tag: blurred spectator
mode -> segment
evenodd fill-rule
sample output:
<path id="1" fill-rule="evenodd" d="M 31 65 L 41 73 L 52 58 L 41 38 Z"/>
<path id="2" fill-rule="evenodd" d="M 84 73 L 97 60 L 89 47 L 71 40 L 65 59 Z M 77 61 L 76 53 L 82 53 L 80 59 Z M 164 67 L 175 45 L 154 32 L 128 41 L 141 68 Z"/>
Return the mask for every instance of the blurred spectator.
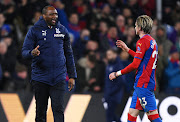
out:
<path id="1" fill-rule="evenodd" d="M 98 37 L 99 37 L 98 41 L 103 39 L 107 34 L 108 28 L 108 24 L 104 21 L 100 21 L 98 31 L 99 29 L 99 33 Z"/>
<path id="2" fill-rule="evenodd" d="M 124 36 L 125 32 L 125 28 L 126 30 L 125 23 L 125 19 L 123 15 L 118 15 L 116 18 L 116 24 L 118 33 L 118 37 L 122 40 L 125 40 L 125 34 Z"/>
<path id="3" fill-rule="evenodd" d="M 1 58 L 0 59 L 2 59 L 2 55 L 3 56 L 6 54 L 7 50 L 7 45 L 4 41 L 0 41 L 0 54 Z M 0 60 L 0 61 L 1 61 L 2 60 Z"/>
<path id="4" fill-rule="evenodd" d="M 1 0 L 0 3 L 0 11 L 3 12 L 1 11 L 6 11 L 10 5 L 14 5 L 14 1 L 12 0 Z"/>
<path id="5" fill-rule="evenodd" d="M 169 55 L 170 57 L 168 63 L 168 65 L 165 70 L 165 74 L 167 78 L 168 81 L 167 86 L 167 93 L 180 93 L 180 65 L 179 54 L 175 46 L 172 46 L 171 50 L 170 51 L 170 55 Z"/>
<path id="6" fill-rule="evenodd" d="M 119 14 L 120 14 L 121 10 L 119 9 L 121 8 L 119 3 L 118 2 L 120 1 L 116 0 L 107 0 L 111 10 L 111 16 L 112 14 L 114 18 L 115 17 Z"/>
<path id="7" fill-rule="evenodd" d="M 159 49 L 159 58 L 164 58 L 162 59 L 164 62 L 164 66 L 167 65 L 167 61 L 170 50 L 172 46 L 173 45 L 171 41 L 167 39 L 165 27 L 164 29 L 164 26 L 158 26 L 156 31 L 156 35 L 155 39 L 158 45 Z"/>
<path id="8" fill-rule="evenodd" d="M 158 24 L 158 20 L 156 19 L 153 20 L 153 26 L 150 34 L 154 39 L 156 36 L 156 32 Z"/>
<path id="9" fill-rule="evenodd" d="M 101 57 L 100 52 L 96 52 L 98 51 L 94 52 L 96 56 L 96 68 L 97 66 L 96 71 L 96 81 L 97 81 L 95 85 L 94 90 L 96 92 L 100 92 L 101 91 L 102 92 L 104 88 L 105 73 L 106 67 L 105 63 L 102 59 L 102 55 Z"/>
<path id="10" fill-rule="evenodd" d="M 72 3 L 73 7 L 73 11 L 74 9 L 76 13 L 77 12 L 79 14 L 81 14 L 83 11 L 83 6 L 82 8 L 83 2 L 83 0 L 73 0 L 73 5 Z"/>
<path id="11" fill-rule="evenodd" d="M 103 53 L 107 51 L 108 49 L 112 48 L 116 48 L 116 44 L 115 44 L 117 39 L 119 39 L 117 31 L 117 28 L 115 26 L 111 26 L 108 31 L 107 36 L 105 36 L 104 39 L 103 37 L 101 41 L 100 39 L 100 49 L 102 53 L 103 51 Z"/>
<path id="12" fill-rule="evenodd" d="M 33 19 L 32 17 L 31 26 L 30 24 L 28 28 L 32 27 L 39 19 L 41 15 L 42 16 L 41 12 L 40 11 L 36 11 L 34 14 Z"/>
<path id="13" fill-rule="evenodd" d="M 141 8 L 142 8 L 146 15 L 151 16 L 153 16 L 155 13 L 155 6 L 156 8 L 155 4 L 156 6 L 156 1 L 154 0 L 138 0 L 138 3 Z"/>
<path id="14" fill-rule="evenodd" d="M 89 53 L 88 55 L 87 53 L 87 56 L 80 59 L 77 64 L 76 69 L 77 67 L 77 73 L 80 74 L 81 74 L 77 79 L 76 90 L 77 92 L 81 92 L 86 93 L 90 91 L 94 91 L 94 88 L 96 84 L 96 68 L 98 68 L 94 65 L 96 65 L 96 56 L 93 54 Z"/>
<path id="15" fill-rule="evenodd" d="M 161 91 L 164 86 L 162 85 L 164 85 L 163 78 L 163 72 L 168 63 L 168 58 L 170 50 L 173 44 L 172 43 L 172 42 L 167 39 L 166 35 L 166 31 L 164 27 L 162 26 L 158 26 L 156 31 L 156 35 L 155 39 L 158 45 L 158 53 L 159 51 L 157 66 L 156 73 L 157 83 L 160 87 L 160 90 L 157 86 L 157 90 L 158 89 Z"/>
<path id="16" fill-rule="evenodd" d="M 2 61 L 4 58 L 5 53 L 6 55 L 7 50 L 7 46 L 5 42 L 1 41 L 0 42 L 0 91 L 3 87 L 3 85 L 4 81 L 2 81 L 3 79 L 2 80 L 3 76 L 2 65 Z"/>
<path id="17" fill-rule="evenodd" d="M 127 26 L 129 27 L 130 26 L 134 26 L 134 21 L 132 17 L 128 17 L 127 20 Z"/>
<path id="18" fill-rule="evenodd" d="M 4 24 L 5 20 L 6 20 L 3 13 L 0 13 L 0 38 L 3 38 L 1 37 L 6 36 L 10 34 L 11 30 L 11 26 L 8 24 Z"/>
<path id="19" fill-rule="evenodd" d="M 137 18 L 140 14 L 141 15 L 146 13 L 142 10 L 144 8 L 141 8 L 138 4 L 138 0 L 128 0 L 128 5 L 130 8 L 132 12 L 133 18 Z"/>
<path id="20" fill-rule="evenodd" d="M 176 35 L 176 43 L 175 44 L 178 50 L 179 53 L 180 51 L 180 21 L 178 21 L 178 23 L 177 21 L 175 25 Z"/>
<path id="21" fill-rule="evenodd" d="M 106 57 L 108 61 L 108 63 L 106 69 L 105 81 L 104 94 L 104 99 L 103 103 L 106 110 L 106 120 L 107 122 L 111 122 L 115 121 L 116 122 L 120 122 L 120 121 L 116 114 L 116 109 L 118 105 L 119 104 L 120 104 L 124 94 L 125 90 L 125 76 L 119 77 L 112 81 L 109 79 L 109 75 L 111 72 L 115 72 L 119 70 L 119 69 L 123 69 L 125 67 L 122 64 L 122 63 L 115 50 L 109 49 L 106 53 Z"/>
<path id="22" fill-rule="evenodd" d="M 138 39 L 135 32 L 134 26 L 131 26 L 127 28 L 126 33 L 126 40 L 125 41 L 128 47 L 133 50 L 135 51 L 136 49 L 136 43 Z"/>
<path id="23" fill-rule="evenodd" d="M 71 13 L 70 17 L 69 18 L 69 28 L 75 31 L 80 32 L 81 29 L 79 23 L 79 18 L 77 13 Z"/>
<path id="24" fill-rule="evenodd" d="M 175 45 L 177 43 L 178 39 L 180 36 L 180 21 L 176 21 L 178 22 L 175 22 L 175 26 L 174 27 L 172 26 L 166 25 L 167 35 L 169 40 L 171 40 L 171 42 Z"/>
<path id="25" fill-rule="evenodd" d="M 123 75 L 125 76 L 126 84 L 125 82 L 126 89 L 126 93 L 131 93 L 133 89 L 134 80 L 135 74 L 135 72 L 130 72 L 130 73 Z M 124 67 L 128 66 L 131 62 L 130 63 L 129 56 L 130 56 L 129 53 L 125 52 L 126 51 L 121 51 L 120 56 L 121 61 L 123 66 Z"/>
<path id="26" fill-rule="evenodd" d="M 97 20 L 91 20 L 89 27 L 89 29 L 91 33 L 90 38 L 93 40 L 97 40 L 98 34 L 98 28 L 97 30 L 98 25 Z"/>
<path id="27" fill-rule="evenodd" d="M 176 5 L 174 6 L 176 6 L 172 11 L 172 16 L 173 22 L 176 22 L 180 20 L 180 1 L 178 0 L 176 1 Z"/>
<path id="28" fill-rule="evenodd" d="M 91 11 L 89 6 L 87 4 L 83 4 L 82 7 L 82 11 L 79 16 L 79 24 L 81 29 L 87 28 L 89 26 L 91 18 L 92 20 L 93 18 L 93 17 L 91 13 L 89 12 Z"/>
<path id="29" fill-rule="evenodd" d="M 162 22 L 167 24 L 172 25 L 174 24 L 172 17 L 172 10 L 171 6 L 165 6 L 163 10 L 163 13 Z"/>
<path id="30" fill-rule="evenodd" d="M 37 11 L 41 11 L 44 6 L 48 5 L 49 4 L 45 1 L 47 0 L 33 0 L 27 1 L 29 0 L 24 0 L 21 2 L 21 6 L 19 7 L 18 14 L 20 14 L 22 18 L 24 25 L 27 26 L 31 24 L 32 20 L 33 17 L 35 12 Z"/>
<path id="31" fill-rule="evenodd" d="M 125 18 L 126 19 L 130 17 L 132 17 L 132 12 L 130 8 L 129 7 L 125 7 L 124 9 L 123 7 L 123 15 Z"/>
<path id="32" fill-rule="evenodd" d="M 125 39 L 123 40 L 127 45 L 128 47 L 135 51 L 136 49 L 136 43 L 138 39 L 138 37 L 136 35 L 135 30 L 133 26 L 129 26 L 131 27 L 127 27 L 125 33 Z M 131 57 L 130 55 L 129 60 L 132 61 L 133 59 L 132 55 Z"/>
<path id="33" fill-rule="evenodd" d="M 71 47 L 73 47 L 74 57 L 76 61 L 81 58 L 81 57 L 85 55 L 86 47 L 87 42 L 90 40 L 90 31 L 87 29 L 83 29 L 80 33 L 80 39 L 76 41 L 78 42 L 74 43 L 75 44 Z"/>
<path id="34" fill-rule="evenodd" d="M 26 85 L 30 82 L 27 81 L 27 77 L 28 73 L 27 74 L 27 69 L 24 65 L 20 64 L 17 63 L 16 66 L 15 71 L 16 71 L 14 80 L 13 81 L 15 86 L 14 89 L 15 91 L 20 90 L 26 90 L 27 87 L 28 89 L 28 85 Z"/>
<path id="35" fill-rule="evenodd" d="M 104 6 L 102 8 L 100 13 L 96 14 L 97 19 L 100 21 L 104 21 L 110 25 L 113 25 L 114 23 L 114 18 L 111 14 L 111 10 L 109 5 L 108 4 L 104 4 Z"/>
<path id="36" fill-rule="evenodd" d="M 69 16 L 68 30 L 73 36 L 73 40 L 72 45 L 74 45 L 79 38 L 80 35 L 80 31 L 81 29 L 79 25 L 79 18 L 77 13 L 71 13 L 70 18 Z"/>
<path id="37" fill-rule="evenodd" d="M 5 23 L 7 24 L 14 25 L 14 20 L 17 15 L 16 16 L 16 12 L 15 5 L 14 4 L 10 4 L 10 6 L 9 4 L 4 12 L 3 12 L 6 19 Z"/>
<path id="38" fill-rule="evenodd" d="M 98 50 L 98 43 L 95 41 L 91 40 L 87 42 L 86 46 L 86 50 L 87 52 L 92 51 L 94 52 Z"/>
<path id="39" fill-rule="evenodd" d="M 70 40 L 73 47 L 78 41 L 80 37 L 80 33 L 81 29 L 79 25 L 79 17 L 77 13 L 71 13 L 69 17 L 69 21 L 66 14 L 64 10 L 64 7 L 61 2 L 57 4 L 59 5 L 57 6 L 55 6 L 58 12 L 58 19 L 61 23 L 63 25 L 68 29 L 70 37 Z"/>
<path id="40" fill-rule="evenodd" d="M 12 78 L 12 76 L 15 70 L 16 56 L 16 48 L 12 38 L 10 37 L 5 37 L 1 40 L 4 42 L 5 42 L 8 47 L 6 54 L 5 54 L 3 59 L 2 62 L 2 68 L 4 73 L 4 77 L 8 79 L 11 78 Z"/>

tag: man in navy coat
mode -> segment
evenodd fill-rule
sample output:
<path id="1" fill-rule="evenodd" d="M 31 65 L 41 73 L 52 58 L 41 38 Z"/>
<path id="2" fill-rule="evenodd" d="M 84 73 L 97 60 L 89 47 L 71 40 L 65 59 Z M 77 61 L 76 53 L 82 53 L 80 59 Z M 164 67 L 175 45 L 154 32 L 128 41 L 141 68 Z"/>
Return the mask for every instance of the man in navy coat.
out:
<path id="1" fill-rule="evenodd" d="M 117 54 L 116 50 L 112 49 L 108 49 L 106 53 L 106 57 L 108 61 L 108 64 L 106 68 L 105 84 L 104 91 L 104 100 L 106 101 L 102 101 L 105 103 L 103 103 L 106 110 L 106 122 L 120 122 L 120 120 L 118 116 L 116 114 L 116 110 L 118 106 L 121 102 L 125 91 L 125 83 L 126 81 L 125 76 L 121 77 L 118 77 L 116 80 L 115 78 L 112 82 L 109 78 L 109 73 L 113 71 L 117 71 L 119 67 L 123 68 L 124 67 L 122 62 L 121 61 L 121 60 Z"/>
<path id="2" fill-rule="evenodd" d="M 51 98 L 52 109 L 55 122 L 64 122 L 64 107 L 63 103 L 64 99 L 63 99 L 65 91 L 65 87 L 66 71 L 70 79 L 68 85 L 69 91 L 71 91 L 75 84 L 75 78 L 77 78 L 76 70 L 73 56 L 73 52 L 71 47 L 69 35 L 67 29 L 57 21 L 58 17 L 57 11 L 54 7 L 50 6 L 45 6 L 42 11 L 42 16 L 36 24 L 31 28 L 29 30 L 24 41 L 22 52 L 23 57 L 26 58 L 32 59 L 32 74 L 31 78 L 32 78 L 31 82 L 33 89 L 35 93 L 36 107 L 36 119 L 35 117 L 36 122 L 46 122 L 46 114 L 48 102 L 48 98 Z"/>

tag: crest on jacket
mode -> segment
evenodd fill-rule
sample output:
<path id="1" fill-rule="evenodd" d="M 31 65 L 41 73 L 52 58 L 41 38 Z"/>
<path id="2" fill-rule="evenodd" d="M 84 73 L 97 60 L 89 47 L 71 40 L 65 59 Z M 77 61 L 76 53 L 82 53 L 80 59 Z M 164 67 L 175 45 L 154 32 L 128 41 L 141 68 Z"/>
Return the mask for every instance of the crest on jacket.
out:
<path id="1" fill-rule="evenodd" d="M 59 30 L 59 28 L 55 28 L 57 34 L 61 33 Z"/>
<path id="2" fill-rule="evenodd" d="M 65 35 L 63 34 L 59 34 L 62 32 L 58 29 L 60 28 L 55 28 L 56 32 L 56 34 L 54 34 L 54 37 L 63 37 L 63 39 Z"/>

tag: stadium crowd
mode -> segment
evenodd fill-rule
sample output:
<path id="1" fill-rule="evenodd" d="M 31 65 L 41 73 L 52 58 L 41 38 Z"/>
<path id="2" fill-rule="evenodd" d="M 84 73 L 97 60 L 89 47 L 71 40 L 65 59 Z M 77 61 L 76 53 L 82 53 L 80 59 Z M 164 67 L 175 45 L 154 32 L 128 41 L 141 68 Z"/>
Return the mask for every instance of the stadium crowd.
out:
<path id="1" fill-rule="evenodd" d="M 28 91 L 32 90 L 29 83 L 31 71 L 30 65 L 32 61 L 23 59 L 21 54 L 21 50 L 24 38 L 28 30 L 40 17 L 42 8 L 47 5 L 52 5 L 57 9 L 60 23 L 68 29 L 74 54 L 78 76 L 76 80 L 76 85 L 74 92 L 82 93 L 93 92 L 103 92 L 106 87 L 106 83 L 108 78 L 108 71 L 111 70 L 111 66 L 114 67 L 118 66 L 116 60 L 120 63 L 122 68 L 128 65 L 133 59 L 129 54 L 116 47 L 115 42 L 119 39 L 124 41 L 129 47 L 135 51 L 136 43 L 138 39 L 135 33 L 134 26 L 135 21 L 138 16 L 144 14 L 151 16 L 154 21 L 154 25 L 151 34 L 154 37 L 158 44 L 159 52 L 156 74 L 158 92 L 173 93 L 180 94 L 180 65 L 179 61 L 180 45 L 180 1 L 176 0 L 163 0 L 162 13 L 162 21 L 157 20 L 156 15 L 156 0 L 1 0 L 0 3 L 0 90 L 10 92 L 22 90 Z M 135 71 L 134 74 L 128 74 L 121 78 L 121 87 L 128 91 L 132 90 Z"/>

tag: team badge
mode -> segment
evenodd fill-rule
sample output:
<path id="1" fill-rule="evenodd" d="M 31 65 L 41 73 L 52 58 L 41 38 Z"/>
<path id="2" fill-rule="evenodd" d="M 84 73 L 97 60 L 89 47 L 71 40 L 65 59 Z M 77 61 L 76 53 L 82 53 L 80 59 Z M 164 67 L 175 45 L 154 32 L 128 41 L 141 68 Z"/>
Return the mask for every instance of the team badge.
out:
<path id="1" fill-rule="evenodd" d="M 57 34 L 61 33 L 59 30 L 59 28 L 55 28 Z"/>
<path id="2" fill-rule="evenodd" d="M 65 35 L 60 33 L 62 32 L 58 29 L 60 28 L 55 28 L 56 32 L 56 34 L 54 34 L 54 37 L 63 37 L 63 39 Z"/>
<path id="3" fill-rule="evenodd" d="M 138 45 L 137 50 L 137 51 L 141 51 L 140 47 Z"/>

